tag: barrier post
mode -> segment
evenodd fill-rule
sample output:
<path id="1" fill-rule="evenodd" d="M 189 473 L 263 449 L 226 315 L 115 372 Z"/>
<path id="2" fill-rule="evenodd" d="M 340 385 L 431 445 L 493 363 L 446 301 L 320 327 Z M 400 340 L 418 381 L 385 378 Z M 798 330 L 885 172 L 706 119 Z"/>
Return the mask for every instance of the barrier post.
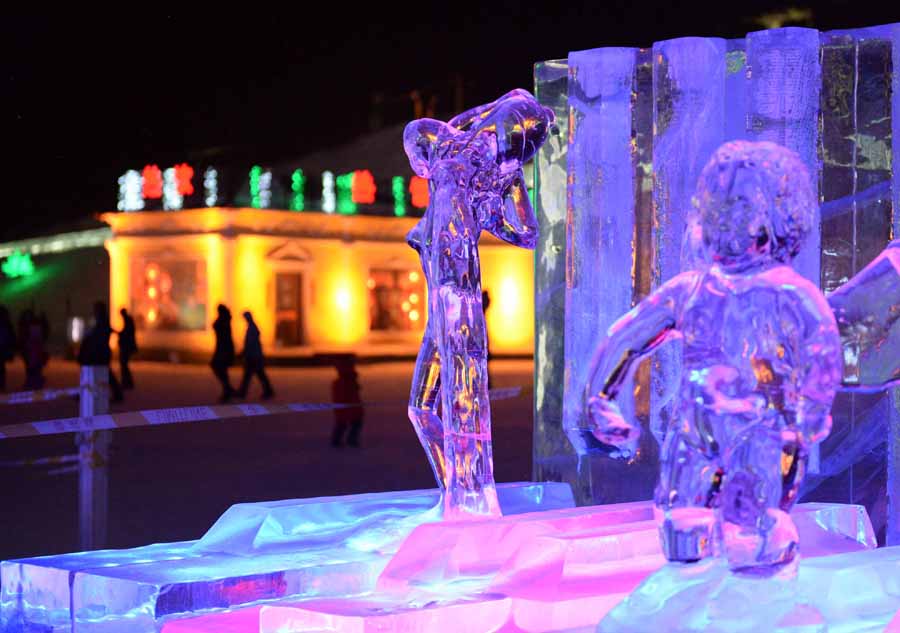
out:
<path id="1" fill-rule="evenodd" d="M 110 430 L 76 433 L 76 443 L 79 453 L 79 544 L 82 551 L 97 549 L 104 546 L 106 539 L 108 504 L 108 472 L 107 468 L 111 435 Z M 80 406 L 79 417 L 88 418 L 109 413 L 108 366 L 85 366 L 81 368 L 80 385 Z"/>

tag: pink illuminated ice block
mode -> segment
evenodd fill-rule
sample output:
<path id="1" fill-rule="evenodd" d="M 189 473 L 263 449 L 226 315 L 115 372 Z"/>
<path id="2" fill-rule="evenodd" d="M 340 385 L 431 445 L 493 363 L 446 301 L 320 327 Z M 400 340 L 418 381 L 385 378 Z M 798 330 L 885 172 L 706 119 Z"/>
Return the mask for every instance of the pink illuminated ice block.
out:
<path id="1" fill-rule="evenodd" d="M 376 592 L 359 597 L 276 603 L 262 607 L 259 633 L 402 631 L 406 633 L 430 633 L 436 631 L 477 631 L 546 633 L 590 628 L 665 564 L 650 501 L 538 513 L 474 522 L 430 524 L 417 527 L 379 578 Z M 800 504 L 792 515 L 804 542 L 804 556 L 812 558 L 840 552 L 858 553 L 875 547 L 875 541 L 867 515 L 862 507 L 832 504 Z"/>

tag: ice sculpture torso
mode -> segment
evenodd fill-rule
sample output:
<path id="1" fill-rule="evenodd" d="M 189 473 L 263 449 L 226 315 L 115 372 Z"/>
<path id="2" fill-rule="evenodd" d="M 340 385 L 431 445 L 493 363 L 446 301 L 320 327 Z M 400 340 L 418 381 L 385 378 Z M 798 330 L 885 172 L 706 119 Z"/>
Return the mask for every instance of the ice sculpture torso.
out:
<path id="1" fill-rule="evenodd" d="M 409 123 L 404 133 L 404 145 L 414 172 L 429 180 L 430 201 L 424 217 L 408 235 L 408 243 L 418 251 L 428 287 L 429 311 L 411 390 L 409 414 L 443 494 L 444 518 L 457 518 L 500 514 L 493 478 L 487 364 L 487 345 L 478 244 L 482 229 L 514 245 L 534 248 L 537 224 L 529 202 L 522 168 L 544 141 L 553 122 L 553 112 L 541 106 L 526 91 L 516 90 L 494 102 L 466 112 L 446 123 L 426 118 Z M 438 395 L 441 410 L 438 418 Z"/>
<path id="2" fill-rule="evenodd" d="M 594 436 L 628 456 L 635 451 L 640 429 L 622 417 L 615 399 L 636 362 L 667 339 L 682 339 L 682 377 L 674 422 L 665 435 L 655 499 L 665 555 L 672 561 L 690 562 L 724 551 L 733 569 L 777 565 L 794 559 L 799 542 L 789 514 L 804 476 L 808 448 L 829 434 L 831 403 L 841 375 L 840 342 L 834 316 L 821 291 L 787 265 L 800 248 L 814 216 L 816 199 L 803 163 L 792 152 L 771 143 L 732 142 L 720 147 L 702 172 L 696 198 L 697 210 L 689 220 L 688 237 L 696 270 L 685 272 L 667 282 L 611 327 L 594 360 L 587 395 Z"/>

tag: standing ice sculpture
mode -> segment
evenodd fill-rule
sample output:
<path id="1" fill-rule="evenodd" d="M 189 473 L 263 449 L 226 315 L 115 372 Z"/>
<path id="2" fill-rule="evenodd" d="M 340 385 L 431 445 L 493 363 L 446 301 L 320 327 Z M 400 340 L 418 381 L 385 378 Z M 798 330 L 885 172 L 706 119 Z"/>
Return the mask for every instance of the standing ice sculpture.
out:
<path id="1" fill-rule="evenodd" d="M 610 328 L 593 361 L 586 398 L 593 433 L 600 441 L 619 448 L 617 455 L 627 457 L 635 452 L 640 428 L 623 419 L 615 400 L 636 362 L 670 338 L 683 340 L 683 367 L 675 419 L 664 438 L 655 502 L 664 553 L 670 561 L 692 562 L 724 551 L 731 569 L 758 568 L 792 561 L 798 549 L 797 532 L 789 515 L 805 471 L 808 448 L 829 435 L 831 402 L 841 379 L 841 345 L 834 316 L 820 290 L 789 267 L 813 222 L 817 202 L 808 172 L 796 154 L 773 143 L 736 141 L 720 146 L 701 173 L 689 226 L 695 269 L 680 274 L 656 290 Z"/>
<path id="2" fill-rule="evenodd" d="M 404 146 L 414 173 L 429 180 L 430 203 L 424 216 L 406 237 L 410 245 L 418 251 L 428 287 L 430 309 L 411 389 L 409 414 L 442 491 L 444 518 L 500 514 L 493 477 L 485 318 L 483 313 L 478 244 L 482 229 L 514 245 L 533 249 L 536 240 L 537 222 L 527 194 L 522 165 L 532 157 L 545 140 L 554 119 L 552 111 L 539 105 L 527 91 L 514 90 L 496 101 L 462 113 L 446 123 L 431 119 L 413 120 L 404 130 Z M 442 414 L 438 418 L 438 395 Z"/>

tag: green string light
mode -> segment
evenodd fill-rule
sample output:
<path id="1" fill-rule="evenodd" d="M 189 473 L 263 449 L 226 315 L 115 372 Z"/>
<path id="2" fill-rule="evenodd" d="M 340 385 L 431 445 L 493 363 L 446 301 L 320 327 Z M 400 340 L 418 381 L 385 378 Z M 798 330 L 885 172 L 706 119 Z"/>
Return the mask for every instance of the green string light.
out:
<path id="1" fill-rule="evenodd" d="M 405 191 L 404 178 L 400 176 L 396 176 L 392 178 L 392 191 L 394 203 L 394 210 L 395 216 L 402 217 L 406 215 Z"/>
<path id="2" fill-rule="evenodd" d="M 357 206 L 352 199 L 353 172 L 337 176 L 336 180 L 337 194 L 337 212 L 343 214 L 355 214 L 357 210 Z"/>
<path id="3" fill-rule="evenodd" d="M 16 250 L 6 258 L 0 266 L 0 270 L 9 278 L 29 277 L 34 274 L 35 268 L 30 253 L 23 253 Z"/>
<path id="4" fill-rule="evenodd" d="M 292 195 L 290 208 L 294 211 L 303 211 L 305 208 L 305 202 L 304 191 L 306 182 L 306 178 L 302 170 L 298 168 L 292 173 L 291 182 Z"/>
<path id="5" fill-rule="evenodd" d="M 256 208 L 261 208 L 260 181 L 263 169 L 259 166 L 255 165 L 250 169 L 249 182 L 251 207 Z"/>

